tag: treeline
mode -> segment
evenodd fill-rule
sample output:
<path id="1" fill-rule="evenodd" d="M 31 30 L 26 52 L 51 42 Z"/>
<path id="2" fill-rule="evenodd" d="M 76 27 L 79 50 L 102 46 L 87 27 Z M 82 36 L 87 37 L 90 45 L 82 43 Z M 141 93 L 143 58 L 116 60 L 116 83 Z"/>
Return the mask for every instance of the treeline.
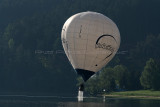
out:
<path id="1" fill-rule="evenodd" d="M 110 67 L 104 68 L 101 72 L 93 76 L 85 85 L 86 85 L 86 89 L 85 89 L 89 94 L 94 95 L 111 92 L 112 91 L 122 91 L 133 90 L 136 88 L 132 87 L 137 84 L 138 86 L 139 84 L 140 83 L 135 80 L 134 79 L 134 74 L 130 72 L 129 71 L 127 67 L 122 65 L 117 65 L 113 67 L 114 68 Z M 159 85 L 160 77 L 160 67 L 158 67 L 158 65 L 151 57 L 146 63 L 146 64 L 142 73 L 139 77 L 141 88 L 138 89 L 147 89 L 156 90 L 160 90 L 160 83 Z M 81 84 L 80 78 L 79 81 Z"/>
<path id="2" fill-rule="evenodd" d="M 14 91 L 23 92 L 62 92 L 75 92 L 77 83 L 76 74 L 67 59 L 62 47 L 60 38 L 61 34 L 61 29 L 64 23 L 71 15 L 84 11 L 94 11 L 99 12 L 111 18 L 117 25 L 120 31 L 122 40 L 119 52 L 111 62 L 107 66 L 110 68 L 106 68 L 96 76 L 100 79 L 107 78 L 110 80 L 101 82 L 103 83 L 92 82 L 92 85 L 90 81 L 96 81 L 97 77 L 89 80 L 87 84 L 91 85 L 87 87 L 93 86 L 98 87 L 99 83 L 107 87 L 106 90 L 110 91 L 118 87 L 117 89 L 123 89 L 130 90 L 141 89 L 143 88 L 141 82 L 144 79 L 140 79 L 143 70 L 146 62 L 151 58 L 159 65 L 160 61 L 159 57 L 160 53 L 159 46 L 160 48 L 160 39 L 159 32 L 160 20 L 159 0 L 142 0 L 122 0 L 124 1 L 116 0 L 84 0 L 86 1 L 78 0 L 0 0 L 0 91 L 16 92 Z M 121 82 L 118 82 L 120 78 L 125 78 L 125 85 L 121 85 Z M 121 71 L 124 77 L 120 77 Z M 112 79 L 113 72 L 111 72 L 116 70 Z M 143 86 L 146 88 L 153 88 L 152 86 L 148 87 Z"/>

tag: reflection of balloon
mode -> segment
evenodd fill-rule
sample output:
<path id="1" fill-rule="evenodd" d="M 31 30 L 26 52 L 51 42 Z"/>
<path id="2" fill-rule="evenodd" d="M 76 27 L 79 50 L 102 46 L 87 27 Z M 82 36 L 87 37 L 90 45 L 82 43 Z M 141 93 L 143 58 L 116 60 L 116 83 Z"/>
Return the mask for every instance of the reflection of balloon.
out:
<path id="1" fill-rule="evenodd" d="M 66 54 L 73 67 L 77 72 L 77 73 L 83 77 L 84 81 L 87 81 L 94 73 L 98 71 L 103 67 L 113 58 L 119 47 L 120 43 L 120 34 L 118 29 L 116 25 L 112 20 L 105 16 L 99 13 L 93 12 L 83 12 L 74 15 L 67 20 L 64 25 L 62 31 L 61 37 L 63 46 Z"/>

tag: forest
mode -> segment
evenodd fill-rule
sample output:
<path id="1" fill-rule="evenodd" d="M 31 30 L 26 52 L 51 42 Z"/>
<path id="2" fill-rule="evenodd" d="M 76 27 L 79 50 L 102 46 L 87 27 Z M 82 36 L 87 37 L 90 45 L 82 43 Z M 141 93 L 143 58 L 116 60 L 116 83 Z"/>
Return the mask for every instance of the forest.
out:
<path id="1" fill-rule="evenodd" d="M 75 93 L 78 89 L 77 85 L 81 80 L 71 66 L 63 50 L 61 40 L 61 32 L 64 22 L 71 16 L 79 12 L 89 11 L 93 11 L 101 13 L 112 19 L 117 25 L 120 31 L 121 37 L 121 44 L 118 52 L 109 64 L 89 80 L 86 84 L 86 91 L 92 94 L 102 93 L 104 89 L 108 92 L 111 91 L 132 90 L 147 89 L 160 90 L 160 68 L 160 28 L 159 30 L 160 22 L 160 0 L 84 0 L 14 0 L 0 0 L 0 93 L 7 92 L 26 92 L 31 93 L 35 92 L 52 93 L 62 92 L 71 93 Z"/>

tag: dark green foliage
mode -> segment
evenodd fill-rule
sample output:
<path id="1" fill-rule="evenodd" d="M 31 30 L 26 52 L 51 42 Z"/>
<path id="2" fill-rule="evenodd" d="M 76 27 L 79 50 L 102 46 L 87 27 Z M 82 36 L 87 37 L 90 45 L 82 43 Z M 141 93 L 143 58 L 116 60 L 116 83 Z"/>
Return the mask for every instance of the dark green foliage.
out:
<path id="1" fill-rule="evenodd" d="M 100 82 L 98 77 L 95 76 L 95 77 L 90 78 L 85 85 L 85 91 L 92 95 L 95 95 L 102 92 L 102 89 L 99 83 Z"/>
<path id="2" fill-rule="evenodd" d="M 131 83 L 132 85 L 132 89 L 139 89 L 141 88 L 140 79 L 139 79 L 141 75 L 141 71 L 142 72 L 145 65 L 145 63 L 149 58 L 153 58 L 158 64 L 160 64 L 159 62 L 160 60 L 160 48 L 159 50 L 160 44 L 160 36 L 158 35 L 157 37 L 153 35 L 148 35 L 144 41 L 140 42 L 137 43 L 137 44 L 134 48 L 130 49 L 129 56 L 125 58 L 128 58 L 123 60 L 123 61 L 127 62 L 126 65 L 129 69 L 130 72 L 131 70 L 132 77 L 130 85 Z M 160 66 L 160 65 L 157 65 L 159 66 Z"/>
<path id="3" fill-rule="evenodd" d="M 155 61 L 151 58 L 146 62 L 146 66 L 144 67 L 144 71 L 142 72 L 142 76 L 140 77 L 140 81 L 142 85 L 145 89 L 154 89 L 155 90 L 160 89 L 160 83 L 159 85 L 160 77 L 160 71 Z"/>
<path id="4" fill-rule="evenodd" d="M 105 90 L 105 92 L 109 92 L 115 90 L 116 86 L 114 76 L 114 72 L 113 68 L 104 68 L 99 75 L 96 75 L 89 79 L 86 85 L 86 89 L 85 90 L 89 93 L 94 95 L 99 93 L 103 93 Z"/>
<path id="5" fill-rule="evenodd" d="M 113 68 L 109 67 L 108 68 L 104 68 L 101 72 L 89 79 L 89 80 L 86 85 L 86 91 L 90 93 L 91 94 L 96 94 L 105 92 L 124 90 L 129 89 L 130 79 L 130 74 L 125 66 L 119 65 L 118 65 Z"/>
<path id="6" fill-rule="evenodd" d="M 122 65 L 118 65 L 114 67 L 114 74 L 115 76 L 114 77 L 118 88 L 121 89 L 128 89 L 128 87 L 130 83 L 129 78 L 130 80 L 129 76 L 130 77 L 129 73 L 126 67 Z"/>
<path id="7" fill-rule="evenodd" d="M 101 90 L 105 89 L 107 92 L 111 91 L 115 89 L 115 85 L 114 74 L 114 70 L 111 68 L 104 68 L 102 72 L 103 73 L 100 73 L 99 77 L 100 81 L 99 85 L 101 86 Z"/>

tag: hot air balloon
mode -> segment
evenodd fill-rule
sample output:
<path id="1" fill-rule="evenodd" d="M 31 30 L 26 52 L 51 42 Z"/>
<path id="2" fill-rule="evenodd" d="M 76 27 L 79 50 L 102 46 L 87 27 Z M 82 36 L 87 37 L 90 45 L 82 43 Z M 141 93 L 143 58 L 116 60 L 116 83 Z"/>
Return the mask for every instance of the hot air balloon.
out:
<path id="1" fill-rule="evenodd" d="M 89 12 L 83 12 L 76 14 L 72 16 L 67 20 L 63 26 L 61 34 L 61 38 L 64 50 L 71 64 L 77 73 L 78 75 L 82 76 L 82 77 L 85 82 L 94 74 L 102 69 L 115 55 L 119 47 L 120 43 L 120 34 L 118 29 L 116 25 L 111 19 L 107 17 L 102 14 L 96 12 L 92 12 L 88 11 Z"/>

